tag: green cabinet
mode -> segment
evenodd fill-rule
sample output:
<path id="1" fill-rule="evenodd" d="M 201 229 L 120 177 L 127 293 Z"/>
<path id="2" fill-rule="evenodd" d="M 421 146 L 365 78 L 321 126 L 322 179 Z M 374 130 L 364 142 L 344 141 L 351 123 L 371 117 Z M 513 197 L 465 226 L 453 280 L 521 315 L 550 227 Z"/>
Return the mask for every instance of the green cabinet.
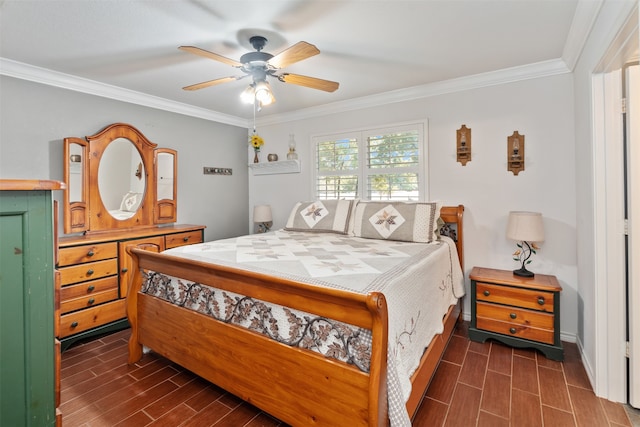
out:
<path id="1" fill-rule="evenodd" d="M 52 190 L 63 188 L 63 184 L 52 181 L 32 181 L 0 180 L 0 426 L 52 426 L 56 424 L 56 377 L 54 331 L 54 235 Z"/>

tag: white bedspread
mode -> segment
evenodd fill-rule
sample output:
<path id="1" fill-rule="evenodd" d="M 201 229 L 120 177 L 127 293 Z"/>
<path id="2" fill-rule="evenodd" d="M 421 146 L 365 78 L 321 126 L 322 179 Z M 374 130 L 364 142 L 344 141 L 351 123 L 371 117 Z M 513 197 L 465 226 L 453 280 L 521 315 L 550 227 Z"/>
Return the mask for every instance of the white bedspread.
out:
<path id="1" fill-rule="evenodd" d="M 464 295 L 464 282 L 454 242 L 448 238 L 429 244 L 358 238 L 334 234 L 278 231 L 173 248 L 165 252 L 171 255 L 242 268 L 247 270 L 265 273 L 308 283 L 314 285 L 341 288 L 364 294 L 374 290 L 385 294 L 388 306 L 389 328 L 388 371 L 389 409 L 390 419 L 392 427 L 411 426 L 405 405 L 411 391 L 410 377 L 417 368 L 424 350 L 435 334 L 443 332 L 442 318 L 451 304 Z"/>

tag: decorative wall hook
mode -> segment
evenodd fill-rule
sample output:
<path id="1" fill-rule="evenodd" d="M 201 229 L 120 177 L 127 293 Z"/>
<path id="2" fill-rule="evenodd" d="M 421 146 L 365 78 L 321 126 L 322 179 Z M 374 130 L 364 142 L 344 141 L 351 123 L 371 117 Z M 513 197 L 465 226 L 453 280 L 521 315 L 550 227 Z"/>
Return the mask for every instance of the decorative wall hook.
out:
<path id="1" fill-rule="evenodd" d="M 512 135 L 507 138 L 507 169 L 517 176 L 519 172 L 525 170 L 525 136 L 518 133 L 518 131 L 514 131 Z"/>
<path id="2" fill-rule="evenodd" d="M 460 129 L 456 130 L 457 135 L 456 150 L 456 158 L 464 167 L 468 161 L 471 161 L 471 129 L 466 127 L 467 126 L 463 124 Z"/>

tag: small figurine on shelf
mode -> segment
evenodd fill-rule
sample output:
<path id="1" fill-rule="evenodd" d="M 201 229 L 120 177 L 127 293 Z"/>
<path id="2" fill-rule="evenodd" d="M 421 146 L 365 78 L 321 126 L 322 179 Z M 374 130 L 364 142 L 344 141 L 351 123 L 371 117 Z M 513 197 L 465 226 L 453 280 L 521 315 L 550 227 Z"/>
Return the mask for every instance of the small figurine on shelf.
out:
<path id="1" fill-rule="evenodd" d="M 287 160 L 296 160 L 298 159 L 298 155 L 295 150 L 296 146 L 296 143 L 294 138 L 294 134 L 289 134 L 289 150 L 287 154 Z"/>
<path id="2" fill-rule="evenodd" d="M 250 143 L 254 150 L 254 158 L 253 162 L 255 163 L 259 163 L 259 156 L 260 148 L 264 145 L 264 141 L 263 138 L 258 135 L 255 131 L 255 129 L 250 139 Z"/>

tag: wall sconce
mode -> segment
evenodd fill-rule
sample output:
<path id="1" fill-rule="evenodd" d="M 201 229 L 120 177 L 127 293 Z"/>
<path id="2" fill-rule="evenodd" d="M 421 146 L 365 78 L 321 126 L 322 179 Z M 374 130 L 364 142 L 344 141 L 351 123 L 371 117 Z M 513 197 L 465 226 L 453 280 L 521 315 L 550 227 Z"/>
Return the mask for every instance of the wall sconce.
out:
<path id="1" fill-rule="evenodd" d="M 135 175 L 140 181 L 142 177 L 142 163 L 139 163 L 139 164 L 136 171 L 135 170 Z"/>
<path id="2" fill-rule="evenodd" d="M 269 231 L 272 225 L 272 214 L 270 205 L 258 205 L 254 207 L 253 216 L 253 222 L 258 224 L 258 233 L 265 233 Z"/>
<path id="3" fill-rule="evenodd" d="M 534 274 L 526 269 L 526 265 L 531 263 L 530 257 L 536 252 L 537 247 L 534 242 L 539 242 L 544 241 L 544 234 L 542 217 L 542 213 L 532 212 L 510 212 L 508 220 L 506 236 L 508 239 L 516 241 L 518 249 L 513 253 L 513 260 L 521 262 L 521 268 L 513 271 L 514 275 L 525 277 L 534 277 Z"/>
<path id="4" fill-rule="evenodd" d="M 456 155 L 458 163 L 459 161 L 464 167 L 468 161 L 471 161 L 471 129 L 466 127 L 467 126 L 463 124 L 460 129 L 457 130 Z"/>
<path id="5" fill-rule="evenodd" d="M 296 142 L 294 136 L 294 134 L 289 134 L 289 140 L 288 144 L 289 150 L 287 154 L 287 159 L 290 160 L 296 160 L 298 159 L 298 155 L 296 152 Z"/>
<path id="6" fill-rule="evenodd" d="M 70 162 L 75 163 L 80 163 L 81 161 L 81 155 L 77 154 L 74 154 L 70 155 Z"/>
<path id="7" fill-rule="evenodd" d="M 512 135 L 507 138 L 507 169 L 517 176 L 519 172 L 525 170 L 525 136 L 518 133 L 518 131 L 514 131 Z"/>

